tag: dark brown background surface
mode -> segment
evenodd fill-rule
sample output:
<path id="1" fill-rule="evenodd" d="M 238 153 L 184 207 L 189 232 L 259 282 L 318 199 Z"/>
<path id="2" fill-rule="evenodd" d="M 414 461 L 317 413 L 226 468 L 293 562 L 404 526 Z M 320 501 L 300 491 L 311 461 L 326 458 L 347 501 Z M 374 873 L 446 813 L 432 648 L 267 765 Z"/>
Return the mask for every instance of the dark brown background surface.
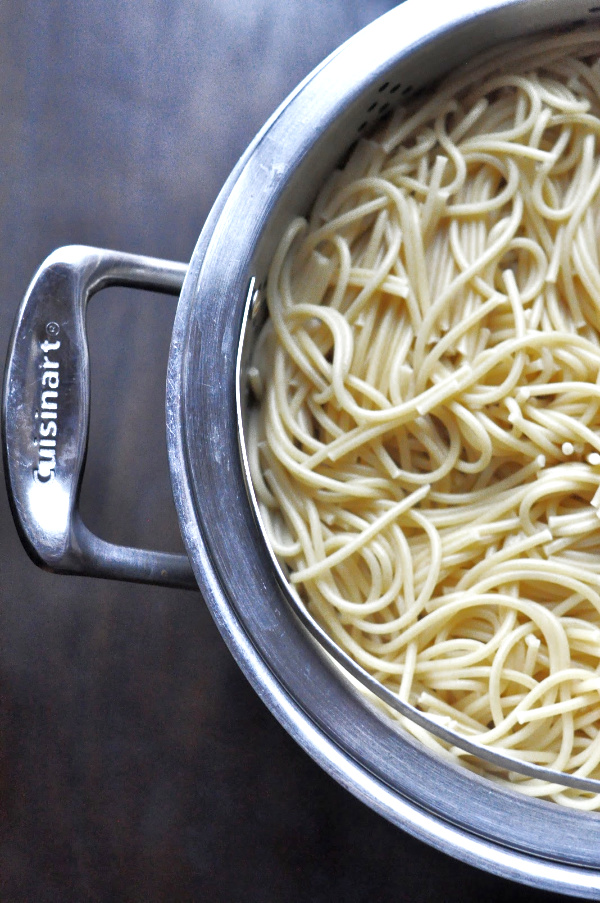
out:
<path id="1" fill-rule="evenodd" d="M 386 823 L 333 782 L 289 738 L 251 690 L 224 645 L 198 594 L 50 575 L 35 569 L 20 546 L 3 489 L 0 507 L 0 901 L 11 901 L 315 901 L 551 901 L 552 894 L 522 888 L 454 861 Z M 345 38 L 394 4 L 390 0 L 0 0 L 0 352 L 4 357 L 15 311 L 36 266 L 57 246 L 74 241 L 187 261 L 211 204 L 239 155 L 270 113 L 302 77 Z M 164 376 L 175 301 L 111 289 L 94 300 L 90 312 L 93 377 L 91 446 L 81 505 L 88 524 L 106 538 L 178 550 L 180 542 L 169 486 L 164 434 Z"/>

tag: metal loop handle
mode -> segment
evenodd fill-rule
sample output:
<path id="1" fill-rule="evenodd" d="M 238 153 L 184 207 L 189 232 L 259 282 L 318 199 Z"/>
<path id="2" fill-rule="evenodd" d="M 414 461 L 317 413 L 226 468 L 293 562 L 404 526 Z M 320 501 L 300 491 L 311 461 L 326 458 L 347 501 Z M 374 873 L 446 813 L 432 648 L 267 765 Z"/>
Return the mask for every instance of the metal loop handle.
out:
<path id="1" fill-rule="evenodd" d="M 186 588 L 198 588 L 187 556 L 136 549 L 109 543 L 94 535 L 81 520 L 78 503 L 88 441 L 90 384 L 89 359 L 85 324 L 86 305 L 93 294 L 113 284 L 179 295 L 187 269 L 185 264 L 82 246 L 67 246 L 52 253 L 38 270 L 19 309 L 7 358 L 2 413 L 6 481 L 13 514 L 25 548 L 36 563 L 55 572 L 117 579 Z"/>

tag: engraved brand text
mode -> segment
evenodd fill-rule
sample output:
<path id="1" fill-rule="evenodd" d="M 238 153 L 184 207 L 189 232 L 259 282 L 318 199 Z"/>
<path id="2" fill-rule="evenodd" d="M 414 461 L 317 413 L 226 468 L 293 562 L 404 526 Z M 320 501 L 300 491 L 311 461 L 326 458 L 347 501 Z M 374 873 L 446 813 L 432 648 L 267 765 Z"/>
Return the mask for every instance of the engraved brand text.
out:
<path id="1" fill-rule="evenodd" d="M 46 483 L 54 479 L 56 463 L 56 448 L 58 432 L 57 420 L 60 377 L 60 365 L 56 355 L 61 344 L 59 340 L 51 341 L 45 339 L 40 345 L 43 356 L 40 366 L 41 374 L 39 421 L 37 440 L 38 446 L 38 468 L 34 472 L 34 477 L 38 483 Z M 47 333 L 56 335 L 54 331 L 47 327 Z"/>

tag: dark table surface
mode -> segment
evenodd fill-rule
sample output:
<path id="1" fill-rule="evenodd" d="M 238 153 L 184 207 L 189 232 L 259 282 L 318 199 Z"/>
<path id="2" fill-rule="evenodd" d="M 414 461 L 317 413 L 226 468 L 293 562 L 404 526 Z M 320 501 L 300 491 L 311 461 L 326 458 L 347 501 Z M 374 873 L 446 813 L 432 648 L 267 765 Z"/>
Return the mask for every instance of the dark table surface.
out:
<path id="1" fill-rule="evenodd" d="M 0 891 L 1 901 L 316 901 L 551 901 L 553 894 L 521 887 L 454 861 L 388 824 L 332 781 L 294 743 L 256 697 L 232 659 L 197 593 L 57 576 L 37 570 L 19 544 L 4 490 L 0 495 Z M 218 189 L 255 132 L 296 83 L 344 39 L 395 4 L 387 0 L 7 0 L 0 0 L 0 325 L 4 356 L 16 308 L 37 265 L 56 247 L 73 241 L 187 261 Z M 175 300 L 112 289 L 95 299 L 89 313 L 93 380 L 90 448 L 81 507 L 87 523 L 106 539 L 174 550 L 182 548 L 170 492 L 164 433 L 164 378 Z"/>

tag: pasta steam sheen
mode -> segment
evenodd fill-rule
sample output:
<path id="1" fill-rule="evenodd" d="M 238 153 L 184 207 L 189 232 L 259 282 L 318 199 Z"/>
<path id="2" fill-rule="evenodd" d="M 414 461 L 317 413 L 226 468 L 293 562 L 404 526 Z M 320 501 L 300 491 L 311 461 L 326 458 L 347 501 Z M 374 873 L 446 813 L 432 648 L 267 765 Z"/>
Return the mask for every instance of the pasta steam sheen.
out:
<path id="1" fill-rule="evenodd" d="M 497 49 L 444 81 L 434 93 L 395 113 L 370 139 L 360 140 L 344 169 L 335 171 L 320 193 L 308 220 L 295 219 L 280 242 L 268 279 L 269 318 L 254 357 L 252 381 L 261 401 L 249 441 L 253 482 L 273 549 L 303 604 L 343 650 L 401 698 L 481 744 L 513 752 L 520 760 L 600 779 L 600 35 L 582 30 Z M 513 774 L 509 777 L 522 792 L 583 808 L 600 808 L 600 796 Z M 444 744 L 403 718 L 403 725 L 432 747 Z"/>

